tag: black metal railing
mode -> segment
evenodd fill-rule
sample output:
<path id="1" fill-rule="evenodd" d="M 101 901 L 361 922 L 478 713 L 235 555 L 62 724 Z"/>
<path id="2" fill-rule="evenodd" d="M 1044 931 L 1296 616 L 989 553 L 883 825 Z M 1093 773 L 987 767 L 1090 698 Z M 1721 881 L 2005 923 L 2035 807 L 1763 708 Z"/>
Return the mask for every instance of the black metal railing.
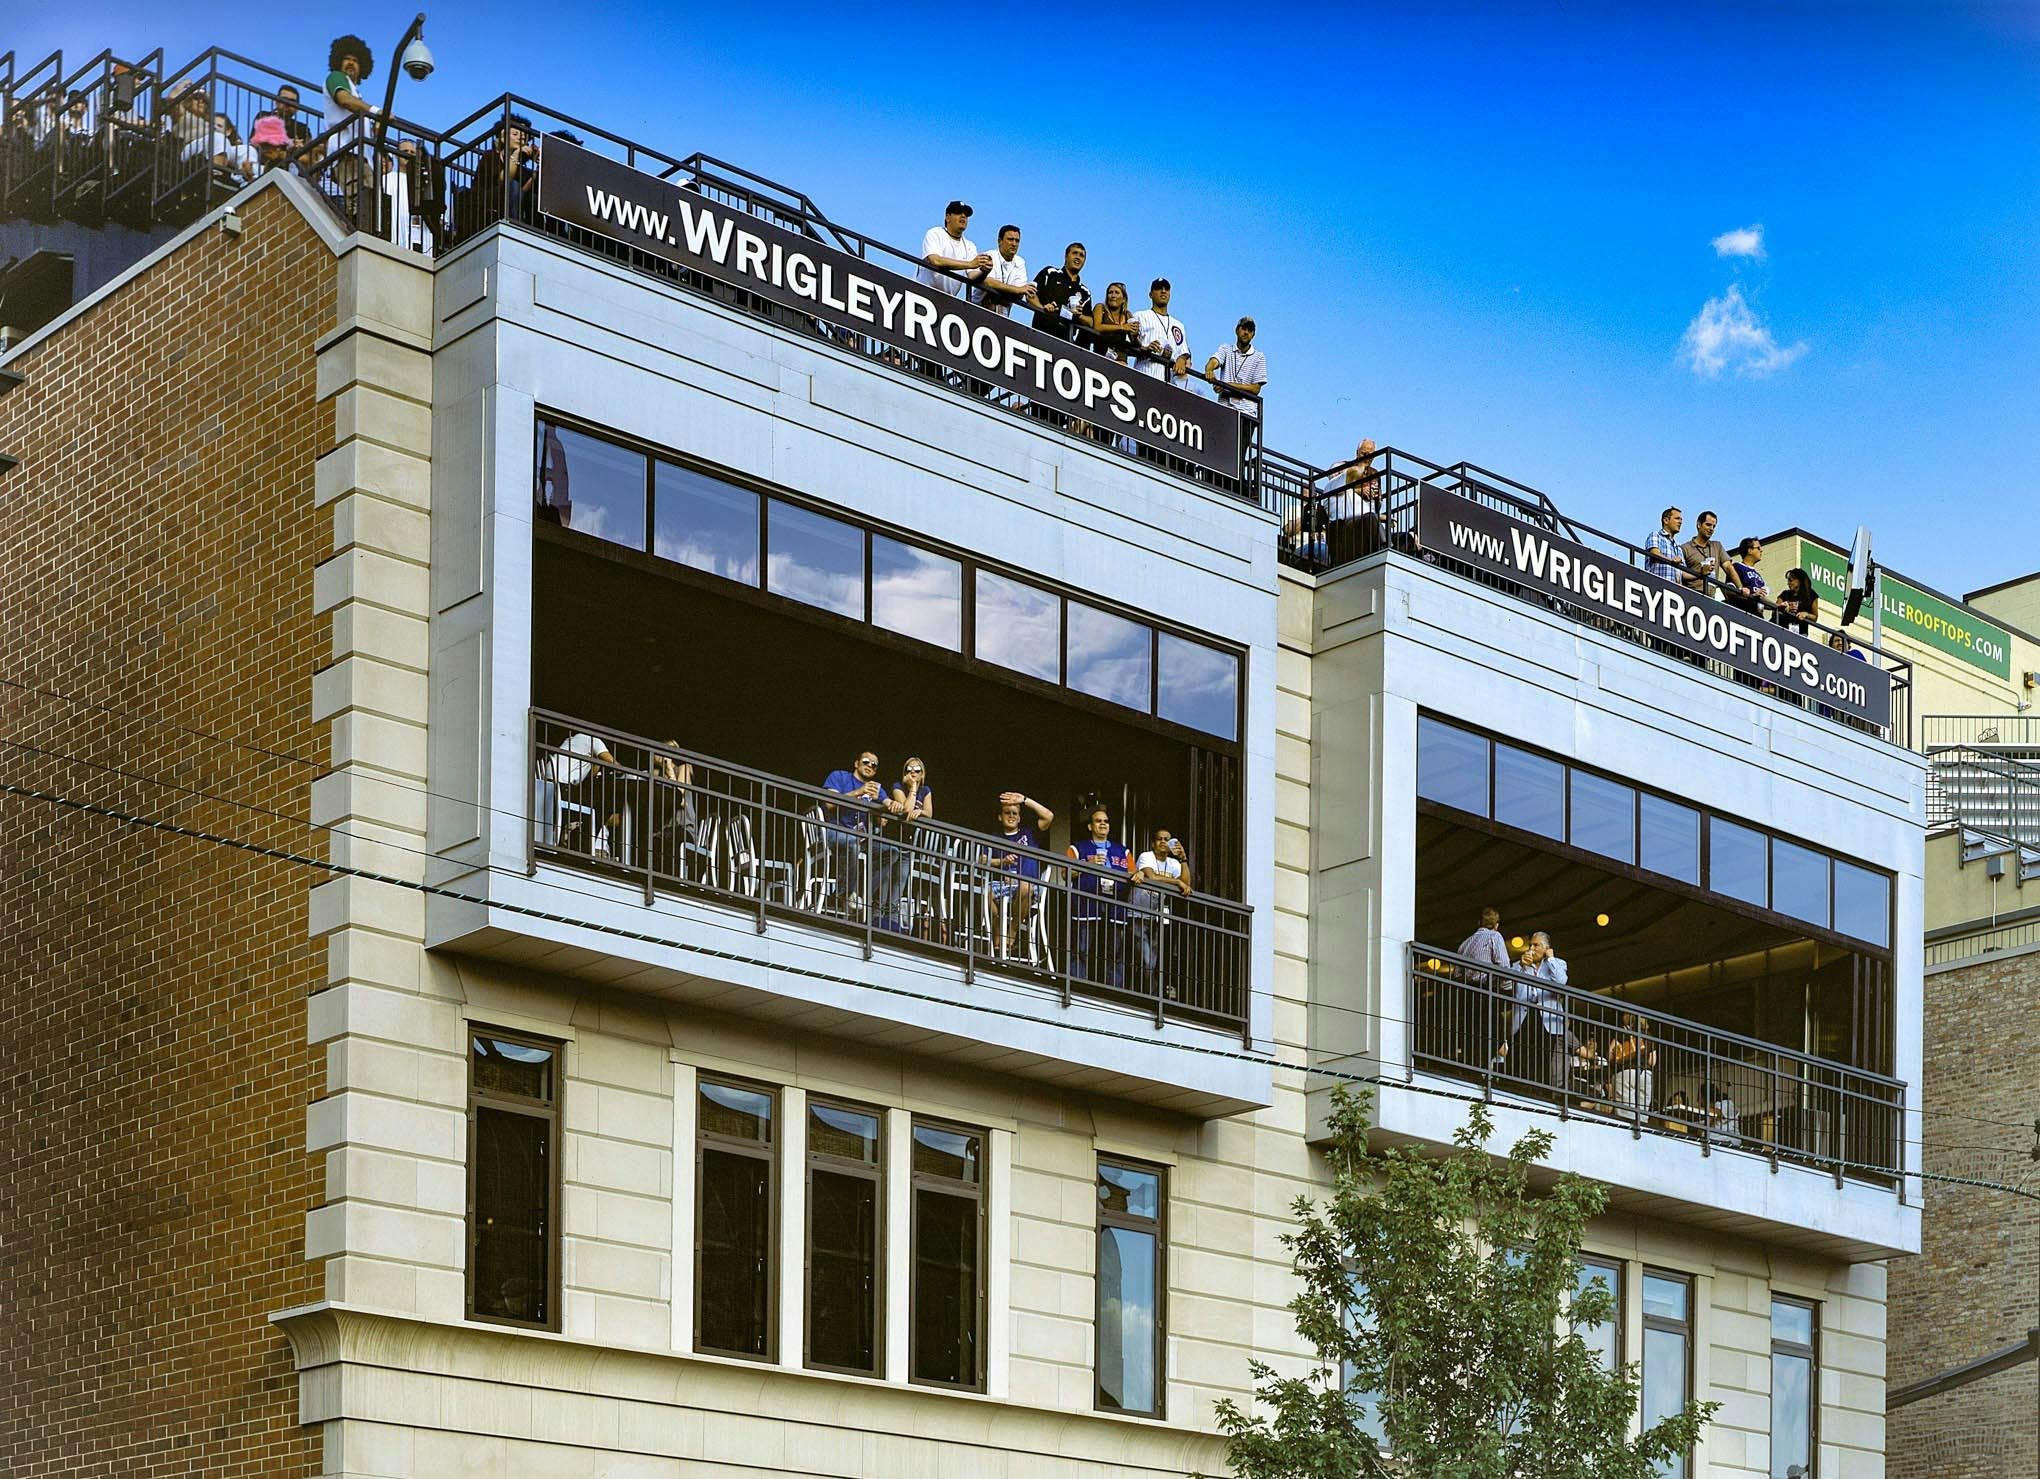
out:
<path id="1" fill-rule="evenodd" d="M 1960 825 L 1999 835 L 2025 845 L 2040 845 L 2040 765 L 2023 762 L 1995 752 L 1967 746 L 1949 746 L 1930 751 L 1926 787 L 1927 820 L 1930 827 Z"/>
<path id="2" fill-rule="evenodd" d="M 879 946 L 944 957 L 962 966 L 965 982 L 987 970 L 1035 983 L 1067 1004 L 1077 996 L 1136 1008 L 1157 1026 L 1175 1020 L 1234 1031 L 1250 1044 L 1250 907 L 1134 878 L 1045 851 L 1013 848 L 997 837 L 929 820 L 908 822 L 840 794 L 547 711 L 530 714 L 531 796 L 529 862 L 558 861 L 632 883 L 649 903 L 661 893 L 702 896 L 752 915 L 760 932 L 777 919 L 860 937 L 868 957 Z"/>
<path id="3" fill-rule="evenodd" d="M 1490 1096 L 1500 1092 L 1558 1104 L 1563 1113 L 1610 1120 L 1642 1133 L 1684 1140 L 1708 1150 L 1736 1149 L 1860 1180 L 1891 1184 L 1902 1172 L 1905 1086 L 1898 1080 L 1600 995 L 1471 961 L 1436 947 L 1413 944 L 1409 950 L 1412 1055 L 1415 1068 L 1477 1083 Z"/>
<path id="4" fill-rule="evenodd" d="M 2040 752 L 2040 714 L 1988 715 L 1942 715 L 1921 715 L 1920 724 L 1920 748 L 1930 755 L 1939 750 L 1960 747 Z"/>

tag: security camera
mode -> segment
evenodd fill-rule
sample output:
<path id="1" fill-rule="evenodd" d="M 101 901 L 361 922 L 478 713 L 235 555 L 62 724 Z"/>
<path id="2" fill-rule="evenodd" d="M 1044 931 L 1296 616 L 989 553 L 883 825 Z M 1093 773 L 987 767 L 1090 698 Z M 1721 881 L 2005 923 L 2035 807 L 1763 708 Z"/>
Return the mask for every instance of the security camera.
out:
<path id="1" fill-rule="evenodd" d="M 406 74 L 415 81 L 423 81 L 431 75 L 435 67 L 435 61 L 429 49 L 421 38 L 416 38 L 407 46 L 401 60 L 401 65 Z"/>

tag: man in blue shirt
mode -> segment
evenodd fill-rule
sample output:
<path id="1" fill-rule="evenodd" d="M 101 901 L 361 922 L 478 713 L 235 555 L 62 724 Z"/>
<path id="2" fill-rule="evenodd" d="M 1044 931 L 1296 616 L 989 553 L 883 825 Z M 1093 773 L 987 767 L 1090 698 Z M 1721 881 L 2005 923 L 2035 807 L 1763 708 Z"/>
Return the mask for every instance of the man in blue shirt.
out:
<path id="1" fill-rule="evenodd" d="M 1071 912 L 1076 930 L 1071 965 L 1072 975 L 1116 987 L 1124 984 L 1124 972 L 1121 945 L 1124 923 L 1124 907 L 1104 901 L 1120 899 L 1129 885 L 1134 862 L 1126 846 L 1110 839 L 1111 818 L 1105 807 L 1094 808 L 1086 818 L 1087 837 L 1067 849 L 1070 858 L 1127 875 L 1127 884 L 1086 871 L 1076 871 Z"/>
<path id="2" fill-rule="evenodd" d="M 840 908 L 861 907 L 863 839 L 874 813 L 865 806 L 834 805 L 824 808 L 831 825 L 825 829 L 830 871 Z M 823 782 L 825 789 L 874 807 L 880 802 L 881 789 L 877 780 L 878 756 L 868 749 L 860 752 L 851 769 L 832 771 Z"/>
<path id="3" fill-rule="evenodd" d="M 1646 573 L 1670 581 L 1681 580 L 1685 574 L 1684 557 L 1676 537 L 1683 524 L 1683 511 L 1676 507 L 1669 507 L 1662 511 L 1660 528 L 1649 536 L 1646 543 Z"/>

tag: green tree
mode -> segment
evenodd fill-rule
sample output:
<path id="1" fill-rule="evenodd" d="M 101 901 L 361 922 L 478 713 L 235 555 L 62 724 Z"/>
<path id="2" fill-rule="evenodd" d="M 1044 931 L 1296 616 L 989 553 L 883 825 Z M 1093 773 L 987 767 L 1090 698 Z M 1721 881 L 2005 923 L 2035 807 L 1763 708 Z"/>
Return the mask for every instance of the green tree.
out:
<path id="1" fill-rule="evenodd" d="M 1531 1169 L 1552 1150 L 1549 1132 L 1528 1132 L 1504 1158 L 1488 1152 L 1494 1124 L 1478 1104 L 1442 1159 L 1405 1148 L 1370 1154 L 1366 1103 L 1342 1087 L 1335 1096 L 1328 1156 L 1334 1183 L 1324 1206 L 1300 1196 L 1294 1206 L 1297 1229 L 1283 1236 L 1302 1287 L 1290 1305 L 1300 1335 L 1317 1353 L 1320 1365 L 1305 1378 L 1283 1378 L 1261 1362 L 1250 1362 L 1262 1415 L 1250 1416 L 1229 1400 L 1218 1404 L 1233 1474 L 1245 1479 L 1650 1479 L 1691 1446 L 1718 1403 L 1695 1403 L 1632 1438 L 1628 1428 L 1640 1396 L 1637 1366 L 1609 1370 L 1579 1332 L 1615 1318 L 1615 1296 L 1597 1281 L 1575 1295 L 1580 1237 L 1606 1200 L 1603 1189 L 1570 1174 L 1533 1191 Z"/>

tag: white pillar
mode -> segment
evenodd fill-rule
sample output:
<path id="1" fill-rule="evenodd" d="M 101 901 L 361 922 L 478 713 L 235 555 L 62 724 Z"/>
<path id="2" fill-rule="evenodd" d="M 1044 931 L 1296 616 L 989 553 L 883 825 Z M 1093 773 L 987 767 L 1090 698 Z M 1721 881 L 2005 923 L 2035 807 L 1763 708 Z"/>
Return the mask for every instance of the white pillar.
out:
<path id="1" fill-rule="evenodd" d="M 1010 1294 L 1013 1131 L 994 1129 L 989 1132 L 989 1172 L 985 1208 L 988 1221 L 986 1255 L 987 1338 L 986 1343 L 986 1390 L 993 1397 L 1008 1396 L 1011 1340 L 1011 1299 Z"/>
<path id="2" fill-rule="evenodd" d="M 778 1363 L 782 1368 L 801 1369 L 805 1362 L 804 1317 L 805 1288 L 806 1092 L 790 1085 L 781 1090 L 780 1124 L 777 1128 L 780 1179 L 779 1252 L 779 1312 Z"/>
<path id="3" fill-rule="evenodd" d="M 695 1066 L 677 1061 L 673 1065 L 673 1171 L 672 1178 L 671 1341 L 674 1352 L 691 1353 L 694 1348 L 695 1239 L 697 1106 L 698 1084 Z"/>
<path id="4" fill-rule="evenodd" d="M 884 1199 L 884 1287 L 885 1380 L 901 1384 L 909 1380 L 912 1199 L 912 1115 L 906 1109 L 892 1108 L 884 1114 Z"/>

